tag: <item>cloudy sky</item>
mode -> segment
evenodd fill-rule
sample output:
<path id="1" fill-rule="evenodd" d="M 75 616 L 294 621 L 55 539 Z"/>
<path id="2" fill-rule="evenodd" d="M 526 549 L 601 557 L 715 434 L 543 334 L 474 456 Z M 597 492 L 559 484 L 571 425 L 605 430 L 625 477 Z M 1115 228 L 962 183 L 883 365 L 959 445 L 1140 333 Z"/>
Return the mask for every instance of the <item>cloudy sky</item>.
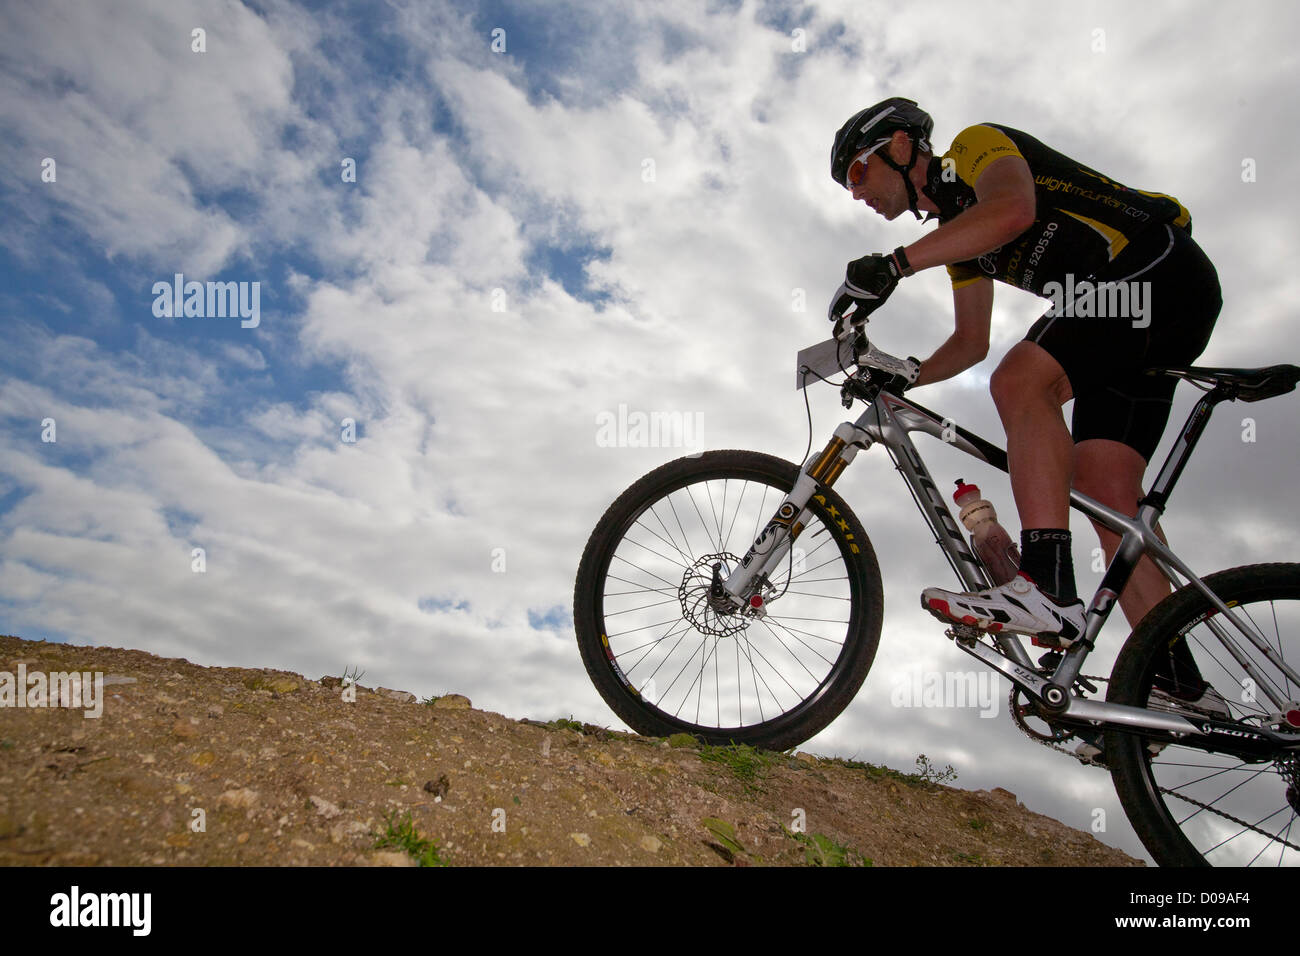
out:
<path id="1" fill-rule="evenodd" d="M 1296 167 L 1297 11 L 1289 4 L 787 3 L 493 2 L 50 2 L 0 7 L 0 273 L 0 634 L 136 648 L 206 664 L 286 668 L 313 677 L 361 668 L 364 680 L 425 695 L 455 691 L 509 717 L 568 717 L 621 727 L 589 684 L 573 642 L 572 579 L 587 536 L 606 506 L 637 477 L 684 450 L 599 440 L 599 423 L 620 410 L 682 414 L 701 424 L 700 447 L 752 448 L 798 460 L 808 440 L 802 400 L 791 387 L 795 351 L 826 336 L 825 308 L 848 259 L 915 240 L 925 229 L 906 216 L 887 224 L 828 179 L 830 137 L 851 113 L 889 95 L 910 95 L 935 115 L 937 144 L 980 120 L 1013 125 L 1129 185 L 1175 194 L 1193 213 L 1197 238 L 1219 268 L 1226 306 L 1202 364 L 1251 366 L 1300 359 L 1293 326 L 1299 289 Z M 838 485 L 869 531 L 885 572 L 886 622 L 877 662 L 855 704 L 805 749 L 912 769 L 918 753 L 957 769 L 960 787 L 1007 787 L 1036 809 L 1084 829 L 1105 808 L 1107 841 L 1140 853 L 1106 776 L 1026 741 L 1007 720 L 1003 683 L 996 721 L 971 708 L 891 707 L 891 688 L 922 673 L 974 669 L 917 607 L 921 588 L 953 582 L 885 456 L 863 455 Z M 1221 409 L 1164 522 L 1176 548 L 1205 570 L 1292 554 L 1300 520 L 1288 485 L 1300 431 L 1291 399 Z M 990 359 L 917 397 L 1001 444 L 987 376 L 1045 306 L 1033 296 L 998 286 Z M 871 324 L 878 345 L 897 354 L 928 354 L 951 329 L 951 297 L 942 269 L 908 280 Z M 171 315 L 155 285 L 190 280 L 258 284 L 256 317 Z M 921 447 L 939 481 L 977 480 L 1015 528 L 1009 489 L 991 473 L 928 441 Z M 815 445 L 845 416 L 834 390 L 812 391 Z M 1090 530 L 1075 521 L 1080 591 L 1095 589 Z M 1114 622 L 1088 671 L 1104 674 L 1126 632 Z"/>

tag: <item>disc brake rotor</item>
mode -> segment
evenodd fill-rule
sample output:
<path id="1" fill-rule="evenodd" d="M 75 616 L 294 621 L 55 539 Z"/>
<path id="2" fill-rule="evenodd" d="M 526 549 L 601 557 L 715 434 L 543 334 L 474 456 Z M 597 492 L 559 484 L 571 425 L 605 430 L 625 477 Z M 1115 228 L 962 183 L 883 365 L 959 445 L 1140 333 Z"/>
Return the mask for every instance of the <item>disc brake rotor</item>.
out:
<path id="1" fill-rule="evenodd" d="M 720 575 L 725 578 L 741 560 L 736 556 L 726 552 L 704 556 L 696 560 L 686 571 L 679 587 L 678 594 L 684 616 L 700 633 L 721 637 L 728 637 L 746 629 L 751 622 L 750 618 L 742 614 L 739 609 L 731 609 L 716 599 L 713 593 L 714 565 L 721 564 Z"/>

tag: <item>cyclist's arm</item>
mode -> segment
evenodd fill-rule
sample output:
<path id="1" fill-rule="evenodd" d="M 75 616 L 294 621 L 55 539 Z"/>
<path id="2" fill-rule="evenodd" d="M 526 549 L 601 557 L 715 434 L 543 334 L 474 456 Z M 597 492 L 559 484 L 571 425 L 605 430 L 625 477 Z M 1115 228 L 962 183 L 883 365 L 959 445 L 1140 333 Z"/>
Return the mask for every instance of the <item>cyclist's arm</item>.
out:
<path id="1" fill-rule="evenodd" d="M 993 280 L 986 278 L 981 279 L 954 289 L 955 327 L 953 334 L 927 359 L 922 362 L 920 373 L 913 387 L 950 378 L 983 360 L 989 351 L 990 327 L 993 296 Z"/>
<path id="2" fill-rule="evenodd" d="M 911 266 L 915 270 L 970 260 L 984 254 L 1010 241 L 1030 227 L 1036 219 L 1036 204 L 1033 177 L 1025 160 L 1019 156 L 1005 156 L 991 163 L 980 175 L 975 185 L 977 203 L 903 250 Z"/>

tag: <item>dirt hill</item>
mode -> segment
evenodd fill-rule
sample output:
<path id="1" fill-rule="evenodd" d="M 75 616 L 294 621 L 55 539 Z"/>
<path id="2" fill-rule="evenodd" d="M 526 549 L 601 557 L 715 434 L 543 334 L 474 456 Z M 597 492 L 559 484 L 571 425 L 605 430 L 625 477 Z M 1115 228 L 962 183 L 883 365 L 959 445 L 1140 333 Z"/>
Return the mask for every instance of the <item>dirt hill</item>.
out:
<path id="1" fill-rule="evenodd" d="M 659 741 L 560 720 L 546 724 L 475 710 L 458 694 L 422 703 L 405 692 L 351 685 L 339 676 L 314 680 L 279 671 L 205 667 L 130 650 L 0 639 L 0 702 L 12 704 L 18 674 L 82 671 L 104 674 L 102 716 L 86 717 L 83 707 L 0 706 L 0 865 L 28 865 L 500 865 L 1142 865 L 1089 835 L 1024 809 L 1006 790 L 966 792 L 903 773 L 858 763 L 698 745 L 688 738 Z"/>

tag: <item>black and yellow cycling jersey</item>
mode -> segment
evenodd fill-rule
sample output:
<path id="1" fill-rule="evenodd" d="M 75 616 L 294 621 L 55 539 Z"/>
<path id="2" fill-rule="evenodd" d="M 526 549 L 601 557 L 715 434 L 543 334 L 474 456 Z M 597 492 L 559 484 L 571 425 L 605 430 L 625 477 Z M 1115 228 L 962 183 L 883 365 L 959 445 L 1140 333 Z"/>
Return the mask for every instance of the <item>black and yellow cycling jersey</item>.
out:
<path id="1" fill-rule="evenodd" d="M 1172 196 L 1128 188 L 1052 149 L 1022 131 L 995 124 L 982 124 L 963 129 L 943 156 L 932 158 L 925 193 L 938 205 L 941 224 L 976 203 L 975 187 L 980 177 L 992 162 L 1007 156 L 1019 156 L 1027 162 L 1035 183 L 1036 221 L 1013 240 L 980 257 L 947 266 L 955 290 L 987 276 L 1041 295 L 1047 282 L 1065 283 L 1067 274 L 1080 281 L 1113 261 L 1133 238 L 1153 226 L 1170 223 L 1190 233 L 1192 223 L 1188 211 Z"/>

